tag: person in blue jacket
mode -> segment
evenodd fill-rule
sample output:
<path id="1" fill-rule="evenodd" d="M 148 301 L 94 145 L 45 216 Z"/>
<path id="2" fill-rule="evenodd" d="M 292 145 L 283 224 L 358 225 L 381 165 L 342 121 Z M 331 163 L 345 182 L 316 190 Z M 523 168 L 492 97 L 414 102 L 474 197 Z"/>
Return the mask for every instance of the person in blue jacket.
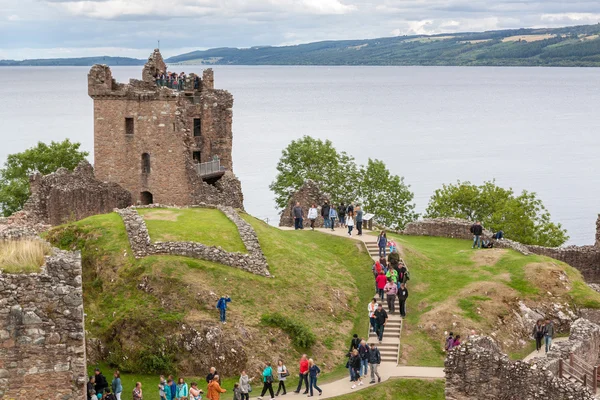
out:
<path id="1" fill-rule="evenodd" d="M 338 214 L 334 207 L 332 206 L 330 209 L 329 213 L 329 217 L 331 225 L 331 229 L 333 232 L 335 225 L 335 221 L 338 217 Z"/>
<path id="2" fill-rule="evenodd" d="M 227 296 L 222 296 L 218 301 L 216 307 L 216 308 L 220 310 L 220 320 L 224 325 L 226 322 L 226 315 L 227 303 L 231 302 L 231 301 L 230 297 L 226 295 Z"/>
<path id="3" fill-rule="evenodd" d="M 319 367 L 315 364 L 313 359 L 309 359 L 309 367 L 310 393 L 308 397 L 312 397 L 314 392 L 313 393 L 313 388 L 317 390 L 320 396 L 322 394 L 322 390 L 317 386 L 317 383 L 318 377 L 321 371 Z"/>

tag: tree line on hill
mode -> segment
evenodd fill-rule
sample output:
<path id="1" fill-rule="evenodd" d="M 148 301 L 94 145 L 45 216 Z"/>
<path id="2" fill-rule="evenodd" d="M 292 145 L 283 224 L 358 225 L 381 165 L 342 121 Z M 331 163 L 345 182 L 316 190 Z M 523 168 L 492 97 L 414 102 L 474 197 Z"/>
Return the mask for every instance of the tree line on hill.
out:
<path id="1" fill-rule="evenodd" d="M 375 220 L 378 224 L 400 231 L 410 222 L 417 220 L 420 216 L 415 212 L 414 195 L 402 177 L 391 173 L 382 160 L 369 159 L 366 165 L 358 165 L 352 156 L 336 150 L 331 141 L 305 137 L 292 141 L 283 151 L 277 166 L 277 175 L 269 188 L 274 192 L 277 208 L 284 209 L 292 195 L 310 178 L 329 196 L 332 203 L 351 202 L 360 203 L 365 210 L 376 215 Z M 547 209 L 535 193 L 526 191 L 517 194 L 510 188 L 500 188 L 492 180 L 479 185 L 458 181 L 436 190 L 430 199 L 424 218 L 455 217 L 481 221 L 484 226 L 495 231 L 503 230 L 507 237 L 522 243 L 554 247 L 564 244 L 569 238 L 565 229 L 558 223 L 553 222 Z M 9 155 L 0 173 L 0 209 L 5 217 L 22 209 L 29 196 L 29 175 L 38 172 L 45 174 L 51 173 L 62 167 L 72 170 L 89 154 L 80 150 L 80 143 L 71 143 L 67 138 L 64 142 L 39 143 L 34 147 L 19 153 Z"/>

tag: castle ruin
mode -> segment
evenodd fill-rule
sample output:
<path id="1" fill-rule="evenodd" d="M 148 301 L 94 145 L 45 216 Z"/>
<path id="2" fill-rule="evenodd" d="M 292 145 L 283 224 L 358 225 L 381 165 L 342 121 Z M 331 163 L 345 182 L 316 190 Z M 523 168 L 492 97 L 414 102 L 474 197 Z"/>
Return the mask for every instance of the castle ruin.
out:
<path id="1" fill-rule="evenodd" d="M 128 84 L 117 83 L 107 65 L 94 65 L 88 75 L 88 93 L 94 102 L 94 141 L 95 175 L 97 179 L 118 184 L 130 192 L 134 203 L 145 205 L 155 203 L 182 206 L 204 203 L 243 208 L 243 197 L 239 180 L 232 173 L 232 115 L 233 97 L 228 91 L 215 89 L 212 69 L 204 70 L 202 77 L 192 74 L 187 75 L 175 88 L 163 86 L 160 77 L 167 73 L 167 68 L 157 48 L 150 57 L 142 72 L 142 80 L 131 79 Z"/>

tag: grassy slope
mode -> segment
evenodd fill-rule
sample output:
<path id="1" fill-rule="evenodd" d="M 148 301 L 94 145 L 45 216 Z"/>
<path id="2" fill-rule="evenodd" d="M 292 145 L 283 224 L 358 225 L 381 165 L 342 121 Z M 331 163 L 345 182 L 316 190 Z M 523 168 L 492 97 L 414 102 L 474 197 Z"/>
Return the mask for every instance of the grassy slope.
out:
<path id="1" fill-rule="evenodd" d="M 334 399 L 353 400 L 371 400 L 376 399 L 380 400 L 387 399 L 416 400 L 441 400 L 445 399 L 444 391 L 445 385 L 443 380 L 428 380 L 406 379 L 392 379 L 388 381 L 374 386 L 370 388 L 345 395 L 335 397 Z"/>
<path id="2" fill-rule="evenodd" d="M 152 241 L 184 241 L 197 242 L 212 246 L 219 246 L 228 251 L 235 252 L 246 252 L 245 248 L 234 223 L 229 220 L 221 211 L 214 209 L 155 209 L 141 209 L 137 211 L 144 217 Z"/>
<path id="3" fill-rule="evenodd" d="M 470 241 L 429 237 L 393 236 L 403 248 L 403 256 L 410 267 L 411 277 L 409 284 L 410 293 L 408 314 L 402 340 L 404 361 L 409 365 L 442 366 L 444 357 L 442 346 L 445 330 L 453 330 L 452 325 L 444 325 L 445 320 L 435 320 L 436 315 L 450 315 L 452 320 L 462 319 L 464 324 L 485 333 L 507 309 L 505 304 L 493 302 L 504 297 L 534 300 L 546 294 L 547 288 L 540 288 L 542 280 L 532 279 L 527 265 L 541 263 L 534 276 L 541 277 L 553 270 L 564 270 L 569 278 L 571 290 L 561 293 L 560 298 L 578 306 L 600 308 L 600 295 L 587 287 L 578 271 L 558 261 L 539 256 L 524 256 L 514 251 L 494 250 L 470 250 Z M 433 322 L 437 325 L 437 334 L 429 334 L 418 326 L 430 326 Z M 465 337 L 468 332 L 454 331 Z M 439 309 L 439 314 L 431 314 Z"/>
<path id="4" fill-rule="evenodd" d="M 260 318 L 263 313 L 276 311 L 307 324 L 317 336 L 317 343 L 309 352 L 327 372 L 325 381 L 344 374 L 345 350 L 351 334 L 366 332 L 368 324 L 366 313 L 358 312 L 372 294 L 371 281 L 359 278 L 369 275 L 370 257 L 354 243 L 341 238 L 310 231 L 282 231 L 271 227 L 249 216 L 243 216 L 255 228 L 275 279 L 260 277 L 226 266 L 183 257 L 157 256 L 136 260 L 132 257 L 123 224 L 119 216 L 113 213 L 93 217 L 55 229 L 48 234 L 48 239 L 61 248 L 82 248 L 84 263 L 84 303 L 86 314 L 86 328 L 92 337 L 100 337 L 107 341 L 116 336 L 114 356 L 108 361 L 124 370 L 138 371 L 130 378 L 152 383 L 157 377 L 140 374 L 140 361 L 134 361 L 136 355 L 144 355 L 155 345 L 156 329 L 165 331 L 182 322 L 190 325 L 215 322 L 219 318 L 214 306 L 217 300 L 208 293 L 229 294 L 233 299 L 228 312 L 229 324 L 224 326 L 226 334 L 237 332 L 236 325 L 241 325 L 258 336 L 282 336 L 281 330 L 261 327 Z M 257 360 L 284 358 L 293 366 L 302 349 L 294 349 L 286 339 L 269 342 L 252 351 Z M 153 290 L 151 294 L 138 289 L 137 285 L 145 279 Z M 140 343 L 139 336 L 131 335 L 131 328 L 149 340 Z M 167 371 L 173 371 L 172 364 L 160 359 Z M 177 225 L 173 225 L 174 235 L 178 234 Z M 128 362 L 122 361 L 124 354 L 130 358 Z M 192 294 L 188 287 L 194 287 Z"/>

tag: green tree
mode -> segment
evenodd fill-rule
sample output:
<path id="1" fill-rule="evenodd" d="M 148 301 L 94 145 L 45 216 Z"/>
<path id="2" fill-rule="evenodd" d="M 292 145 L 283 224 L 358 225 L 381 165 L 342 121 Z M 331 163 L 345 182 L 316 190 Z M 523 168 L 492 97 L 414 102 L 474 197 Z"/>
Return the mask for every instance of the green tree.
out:
<path id="1" fill-rule="evenodd" d="M 527 244 L 555 247 L 563 244 L 569 239 L 566 230 L 562 228 L 561 224 L 552 222 L 549 213 L 536 193 L 524 191 L 518 196 L 513 192 L 512 188 L 506 189 L 497 186 L 494 181 L 485 182 L 479 186 L 466 182 L 457 181 L 457 184 L 443 185 L 442 189 L 437 189 L 430 199 L 425 217 L 429 218 L 446 217 L 454 217 L 467 219 L 472 221 L 479 220 L 485 227 L 494 231 L 503 230 L 508 238 Z"/>
<path id="2" fill-rule="evenodd" d="M 359 190 L 359 198 L 361 199 L 363 208 L 371 213 L 375 213 L 375 221 L 379 224 L 394 229 L 403 229 L 406 224 L 417 219 L 419 215 L 414 211 L 415 207 L 413 202 L 414 194 L 410 191 L 409 186 L 404 183 L 404 178 L 391 174 L 382 161 L 369 159 L 366 167 L 361 167 L 361 184 Z"/>
<path id="3" fill-rule="evenodd" d="M 22 209 L 30 194 L 29 187 L 29 176 L 34 173 L 49 174 L 62 167 L 72 170 L 90 153 L 79 151 L 80 143 L 71 143 L 68 138 L 61 142 L 52 141 L 50 145 L 40 142 L 34 147 L 19 153 L 9 155 L 2 169 L 0 169 L 0 208 L 4 216 L 8 216 Z"/>
<path id="4" fill-rule="evenodd" d="M 271 183 L 270 188 L 275 194 L 275 200 L 278 208 L 285 208 L 290 197 L 296 191 L 309 179 L 315 181 L 323 191 L 329 195 L 332 202 L 337 202 L 355 198 L 358 181 L 358 170 L 353 158 L 344 152 L 338 152 L 333 146 L 332 142 L 328 140 L 324 141 L 307 136 L 300 139 L 294 140 L 282 151 L 282 155 L 277 165 L 277 175 L 275 181 Z"/>

